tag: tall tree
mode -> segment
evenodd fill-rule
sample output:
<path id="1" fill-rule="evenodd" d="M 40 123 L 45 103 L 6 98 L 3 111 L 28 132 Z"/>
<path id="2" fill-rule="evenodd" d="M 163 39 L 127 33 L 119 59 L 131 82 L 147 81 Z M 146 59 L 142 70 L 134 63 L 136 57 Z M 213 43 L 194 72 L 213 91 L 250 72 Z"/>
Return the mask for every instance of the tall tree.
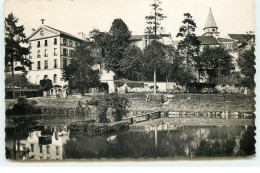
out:
<path id="1" fill-rule="evenodd" d="M 167 59 L 166 61 L 167 56 L 166 47 L 161 43 L 157 41 L 153 40 L 150 45 L 147 46 L 144 50 L 144 59 L 143 61 L 145 65 L 148 70 L 152 70 L 154 75 L 154 93 L 156 93 L 156 86 L 157 72 L 161 69 L 166 67 L 168 63 Z"/>
<path id="2" fill-rule="evenodd" d="M 180 55 L 186 59 L 186 64 L 190 65 L 194 63 L 193 58 L 194 60 L 194 57 L 198 56 L 199 52 L 199 48 L 200 42 L 196 36 L 195 34 L 196 24 L 189 13 L 185 13 L 184 16 L 184 20 L 182 21 L 183 25 L 179 28 L 179 32 L 177 35 L 177 37 L 181 37 L 184 39 L 180 41 L 178 45 L 178 51 Z"/>
<path id="3" fill-rule="evenodd" d="M 146 28 L 145 32 L 148 36 L 152 36 L 152 38 L 157 39 L 157 35 L 162 34 L 163 30 L 164 30 L 162 26 L 161 25 L 161 21 L 167 17 L 162 14 L 162 9 L 160 7 L 161 2 L 158 0 L 152 0 L 155 2 L 150 5 L 151 7 L 152 5 L 152 10 L 151 14 L 145 17 L 146 20 L 148 25 Z"/>
<path id="4" fill-rule="evenodd" d="M 209 83 L 212 83 L 214 78 L 216 80 L 219 76 L 220 75 L 225 76 L 229 76 L 231 72 L 232 67 L 233 69 L 232 58 L 231 56 L 224 48 L 220 47 L 215 47 L 205 46 L 200 56 L 200 61 L 203 66 L 202 67 L 206 72 L 208 75 L 209 79 Z M 219 82 L 217 81 L 213 82 L 215 83 Z"/>
<path id="5" fill-rule="evenodd" d="M 109 32 L 110 36 L 106 36 L 108 37 L 108 44 L 106 44 L 105 49 L 105 55 L 106 53 L 105 60 L 105 67 L 109 72 L 110 70 L 113 71 L 115 73 L 117 78 L 118 78 L 122 77 L 122 73 L 120 63 L 120 61 L 123 57 L 124 52 L 127 47 L 128 47 L 130 43 L 129 40 L 131 36 L 131 32 L 129 30 L 127 26 L 122 19 L 115 19 L 113 22 Z"/>
<path id="6" fill-rule="evenodd" d="M 238 61 L 238 65 L 241 70 L 241 74 L 245 75 L 244 76 L 244 81 L 243 79 L 242 83 L 245 87 L 249 87 L 253 92 L 254 86 L 255 88 L 255 84 L 254 77 L 256 72 L 255 65 L 255 53 L 254 55 L 255 50 L 254 46 L 251 46 L 251 48 L 240 52 L 238 58 L 237 63 Z"/>
<path id="7" fill-rule="evenodd" d="M 24 57 L 24 55 L 28 55 L 29 53 L 29 49 L 21 46 L 21 43 L 26 43 L 26 36 L 24 33 L 24 29 L 23 25 L 19 26 L 17 26 L 18 18 L 16 17 L 11 13 L 5 19 L 5 65 L 7 69 L 9 64 L 10 65 L 11 65 L 13 89 L 13 98 L 15 98 L 14 85 L 14 62 L 20 62 L 27 66 L 28 66 L 32 63 L 29 60 Z"/>
<path id="8" fill-rule="evenodd" d="M 63 76 L 65 79 L 65 81 L 69 81 L 69 88 L 72 89 L 78 89 L 83 96 L 85 92 L 91 88 L 100 86 L 99 77 L 99 69 L 95 70 L 94 71 L 93 66 L 96 62 L 95 58 L 99 55 L 96 53 L 96 45 L 92 43 L 88 43 L 84 42 L 78 47 L 77 47 L 72 55 L 72 59 L 70 64 L 63 69 Z"/>

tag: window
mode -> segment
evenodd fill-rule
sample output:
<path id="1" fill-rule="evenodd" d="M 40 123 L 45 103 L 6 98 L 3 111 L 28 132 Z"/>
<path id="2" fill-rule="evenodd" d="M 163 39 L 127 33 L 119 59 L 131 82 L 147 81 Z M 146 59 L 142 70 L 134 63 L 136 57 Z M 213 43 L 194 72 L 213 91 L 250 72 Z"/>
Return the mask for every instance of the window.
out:
<path id="1" fill-rule="evenodd" d="M 41 69 L 41 62 L 39 60 L 37 63 L 37 66 L 38 64 L 37 69 Z"/>
<path id="2" fill-rule="evenodd" d="M 214 33 L 215 31 L 215 29 L 211 29 L 213 30 Z"/>
<path id="3" fill-rule="evenodd" d="M 49 41 L 45 40 L 45 44 L 44 45 L 45 47 L 48 46 L 48 42 Z"/>
<path id="4" fill-rule="evenodd" d="M 67 65 L 67 59 L 63 59 L 63 67 L 66 67 Z"/>
<path id="5" fill-rule="evenodd" d="M 57 45 L 57 38 L 54 38 L 54 45 Z"/>
<path id="6" fill-rule="evenodd" d="M 57 59 L 54 59 L 54 68 L 57 68 L 58 67 L 57 63 Z"/>
<path id="7" fill-rule="evenodd" d="M 53 83 L 56 83 L 57 81 L 57 74 L 54 74 L 53 79 Z"/>
<path id="8" fill-rule="evenodd" d="M 80 46 L 79 45 L 79 43 L 76 43 L 76 47 Z"/>
<path id="9" fill-rule="evenodd" d="M 56 146 L 56 155 L 59 155 L 60 150 L 59 152 L 59 148 L 60 147 Z"/>
<path id="10" fill-rule="evenodd" d="M 71 41 L 69 41 L 69 46 L 73 46 L 73 42 Z"/>
<path id="11" fill-rule="evenodd" d="M 66 56 L 68 55 L 68 50 L 64 48 L 63 51 L 63 55 Z"/>
<path id="12" fill-rule="evenodd" d="M 44 57 L 48 57 L 47 49 L 45 49 L 44 56 Z"/>
<path id="13" fill-rule="evenodd" d="M 32 47 L 30 42 L 29 45 L 30 50 Z"/>
<path id="14" fill-rule="evenodd" d="M 54 56 L 57 56 L 57 48 L 54 48 Z"/>
<path id="15" fill-rule="evenodd" d="M 44 68 L 47 69 L 48 69 L 48 60 L 45 60 L 45 64 Z"/>
<path id="16" fill-rule="evenodd" d="M 63 45 L 65 45 L 66 47 L 67 43 L 67 39 L 63 39 Z"/>
<path id="17" fill-rule="evenodd" d="M 46 146 L 47 150 L 47 154 L 50 154 L 50 146 L 48 145 Z"/>
<path id="18" fill-rule="evenodd" d="M 37 46 L 39 49 L 40 45 L 40 41 L 38 41 Z"/>
<path id="19" fill-rule="evenodd" d="M 32 64 L 29 65 L 29 70 L 32 70 Z"/>
<path id="20" fill-rule="evenodd" d="M 41 56 L 40 54 L 40 50 L 38 50 L 37 53 L 37 58 L 40 58 Z"/>
<path id="21" fill-rule="evenodd" d="M 69 52 L 69 56 L 72 56 L 73 54 L 73 50 L 70 50 Z"/>
<path id="22" fill-rule="evenodd" d="M 34 152 L 34 144 L 31 144 L 31 152 Z"/>
<path id="23" fill-rule="evenodd" d="M 42 145 L 40 145 L 40 153 L 42 153 Z"/>

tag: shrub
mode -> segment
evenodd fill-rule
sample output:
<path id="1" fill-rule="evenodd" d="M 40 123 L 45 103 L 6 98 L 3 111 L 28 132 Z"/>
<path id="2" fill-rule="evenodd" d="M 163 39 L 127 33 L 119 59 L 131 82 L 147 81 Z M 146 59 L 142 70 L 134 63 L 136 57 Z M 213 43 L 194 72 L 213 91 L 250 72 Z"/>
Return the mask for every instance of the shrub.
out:
<path id="1" fill-rule="evenodd" d="M 22 114 L 36 113 L 40 113 L 39 110 L 35 109 L 34 105 L 38 104 L 37 103 L 35 100 L 31 101 L 30 101 L 25 97 L 19 97 L 18 100 L 18 102 L 14 105 L 12 109 L 8 110 L 7 110 L 6 114 L 8 115 L 13 114 L 20 114 L 24 115 Z"/>
<path id="2" fill-rule="evenodd" d="M 120 87 L 124 85 L 125 83 L 126 82 L 119 81 L 115 81 L 114 84 L 118 87 Z"/>
<path id="3" fill-rule="evenodd" d="M 123 116 L 127 115 L 126 114 L 126 109 L 130 104 L 130 102 L 126 97 L 120 96 L 116 93 L 110 93 L 112 94 L 99 95 L 94 97 L 89 101 L 87 101 L 86 105 L 91 105 L 96 106 L 98 110 L 98 114 L 99 122 L 105 123 L 108 122 L 107 116 L 107 112 L 108 108 L 111 108 L 115 110 L 113 115 L 116 122 L 117 121 L 121 121 Z"/>
<path id="4" fill-rule="evenodd" d="M 127 82 L 127 86 L 131 88 L 144 88 L 144 83 L 133 82 L 129 82 L 128 84 Z"/>

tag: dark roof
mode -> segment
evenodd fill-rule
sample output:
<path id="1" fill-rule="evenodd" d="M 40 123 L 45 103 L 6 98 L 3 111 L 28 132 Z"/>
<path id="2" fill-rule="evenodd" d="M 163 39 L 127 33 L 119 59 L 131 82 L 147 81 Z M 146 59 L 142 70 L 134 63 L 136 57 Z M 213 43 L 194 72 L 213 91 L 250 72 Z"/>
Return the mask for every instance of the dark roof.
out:
<path id="1" fill-rule="evenodd" d="M 240 41 L 246 40 L 247 41 L 253 38 L 254 40 L 255 36 L 256 35 L 242 34 L 227 34 L 231 37 L 229 38 Z"/>
<path id="2" fill-rule="evenodd" d="M 224 38 L 217 38 L 217 41 L 220 42 L 234 42 L 236 40 Z"/>
<path id="3" fill-rule="evenodd" d="M 219 45 L 219 44 L 215 37 L 211 36 L 197 36 L 199 41 L 202 42 L 199 44 L 204 45 Z"/>
<path id="4" fill-rule="evenodd" d="M 129 40 L 131 41 L 142 40 L 143 36 L 144 35 L 132 35 L 130 39 Z"/>

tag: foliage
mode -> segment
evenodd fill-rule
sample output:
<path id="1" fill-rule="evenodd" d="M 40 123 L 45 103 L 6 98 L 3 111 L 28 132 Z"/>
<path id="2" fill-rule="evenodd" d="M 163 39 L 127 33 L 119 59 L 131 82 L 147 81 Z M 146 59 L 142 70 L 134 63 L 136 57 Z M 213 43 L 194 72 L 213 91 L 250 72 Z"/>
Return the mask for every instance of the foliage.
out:
<path id="1" fill-rule="evenodd" d="M 20 75 L 16 74 L 14 76 L 14 86 L 16 86 L 21 87 L 29 85 L 31 83 L 29 83 L 27 78 L 26 78 L 25 74 Z M 5 77 L 5 86 L 12 86 L 13 78 L 12 80 L 12 75 L 8 74 L 6 74 Z"/>
<path id="2" fill-rule="evenodd" d="M 182 21 L 183 25 L 179 28 L 179 32 L 176 37 L 180 37 L 184 38 L 183 40 L 179 42 L 178 47 L 178 51 L 180 56 L 185 57 L 186 63 L 187 64 L 194 64 L 194 57 L 198 56 L 199 52 L 199 48 L 200 42 L 196 36 L 195 34 L 196 24 L 189 13 L 185 13 L 184 16 L 184 20 Z"/>
<path id="3" fill-rule="evenodd" d="M 134 45 L 130 45 L 130 46 L 126 48 L 124 52 L 123 57 L 120 61 L 121 70 L 122 74 L 123 77 L 128 79 L 131 80 L 141 80 L 143 77 L 143 62 L 142 64 L 143 57 L 143 53 L 141 49 Z"/>
<path id="4" fill-rule="evenodd" d="M 127 82 L 120 81 L 114 81 L 114 84 L 118 87 L 124 86 L 123 85 Z"/>
<path id="5" fill-rule="evenodd" d="M 160 69 L 164 69 L 166 68 L 168 63 L 166 59 L 167 57 L 166 46 L 159 42 L 153 40 L 150 45 L 147 46 L 144 50 L 144 55 L 143 62 L 145 65 L 146 71 L 151 74 L 153 71 L 154 75 L 154 85 L 155 87 L 156 85 L 156 75 L 158 72 L 160 73 L 164 72 Z M 156 90 L 154 86 L 154 93 L 155 92 L 156 94 Z"/>
<path id="6" fill-rule="evenodd" d="M 7 115 L 20 114 L 37 113 L 37 111 L 40 111 L 36 109 L 34 107 L 35 104 L 36 106 L 37 102 L 33 100 L 34 101 L 30 101 L 25 97 L 19 97 L 17 102 L 13 107 L 12 109 L 6 111 Z"/>
<path id="7" fill-rule="evenodd" d="M 13 64 L 14 61 L 17 61 L 24 62 L 24 65 L 30 66 L 30 61 L 24 58 L 24 55 L 28 55 L 29 53 L 29 49 L 21 46 L 20 44 L 22 43 L 26 43 L 26 37 L 24 33 L 24 29 L 23 25 L 19 26 L 17 26 L 18 18 L 16 18 L 11 12 L 5 19 L 5 61 L 6 65 L 9 63 Z"/>
<path id="8" fill-rule="evenodd" d="M 83 42 L 80 46 L 76 48 L 72 56 L 71 64 L 70 64 L 63 69 L 63 76 L 65 79 L 65 81 L 69 81 L 69 88 L 72 89 L 78 89 L 83 96 L 85 92 L 91 88 L 96 87 L 100 85 L 99 78 L 99 70 L 93 70 L 93 66 L 95 62 L 95 57 L 99 56 L 95 52 L 93 53 L 96 49 L 96 45 L 92 43 L 87 43 Z"/>
<path id="9" fill-rule="evenodd" d="M 109 32 L 110 35 L 109 40 L 109 45 L 108 43 L 105 49 L 106 54 L 105 59 L 105 67 L 109 72 L 110 70 L 114 72 L 118 78 L 122 77 L 121 63 L 120 65 L 120 63 L 123 58 L 125 49 L 129 46 L 129 40 L 131 36 L 131 32 L 129 31 L 127 26 L 122 19 L 115 19 L 113 22 Z"/>
<path id="10" fill-rule="evenodd" d="M 205 46 L 203 49 L 203 51 L 200 56 L 200 68 L 205 70 L 209 77 L 209 82 L 212 82 L 212 79 L 217 78 L 219 74 L 223 75 L 224 76 L 229 76 L 231 72 L 232 67 L 233 69 L 232 59 L 231 55 L 225 50 L 221 47 L 215 47 Z"/>
<path id="11" fill-rule="evenodd" d="M 12 73 L 13 84 L 14 82 L 14 62 L 21 62 L 23 65 L 30 66 L 31 62 L 31 61 L 25 58 L 24 59 L 24 55 L 28 55 L 29 53 L 29 49 L 21 46 L 20 44 L 22 43 L 26 43 L 26 37 L 24 33 L 24 29 L 23 25 L 19 26 L 17 26 L 18 18 L 16 18 L 11 12 L 5 19 L 5 66 L 7 69 L 10 64 Z M 15 92 L 13 92 L 13 97 L 15 97 Z M 14 83 L 13 86 L 14 88 Z"/>
<path id="12" fill-rule="evenodd" d="M 158 33 L 162 34 L 163 30 L 163 27 L 161 25 L 161 21 L 167 16 L 165 16 L 161 13 L 162 9 L 160 7 L 161 2 L 160 2 L 157 0 L 156 0 L 149 6 L 152 6 L 152 10 L 151 14 L 145 17 L 146 21 L 146 23 L 149 25 L 146 28 L 145 33 L 150 36 L 151 35 L 153 35 L 156 40 L 157 38 Z"/>
<path id="13" fill-rule="evenodd" d="M 242 83 L 245 87 L 249 87 L 252 91 L 255 86 L 254 77 L 254 76 L 256 72 L 255 65 L 255 53 L 254 55 L 255 49 L 253 45 L 250 49 L 244 51 L 239 53 L 239 56 L 237 61 L 238 63 L 238 65 L 241 70 L 241 74 L 245 75 L 243 80 Z"/>
<path id="14" fill-rule="evenodd" d="M 128 87 L 133 88 L 144 88 L 144 83 L 136 82 L 128 82 L 127 85 Z"/>
<path id="15" fill-rule="evenodd" d="M 43 90 L 43 91 L 47 91 L 51 89 L 52 87 L 52 81 L 49 79 L 44 79 L 40 80 L 40 85 Z"/>
<path id="16" fill-rule="evenodd" d="M 130 102 L 126 97 L 120 96 L 116 93 L 110 93 L 112 94 L 99 95 L 95 97 L 91 97 L 93 98 L 91 100 L 87 102 L 87 105 L 92 105 L 97 106 L 98 112 L 98 117 L 100 122 L 104 123 L 108 122 L 107 115 L 106 115 L 108 108 L 113 108 L 111 109 L 115 110 L 114 115 L 115 121 L 119 121 L 123 119 L 121 118 L 126 115 L 126 109 L 130 104 Z"/>

